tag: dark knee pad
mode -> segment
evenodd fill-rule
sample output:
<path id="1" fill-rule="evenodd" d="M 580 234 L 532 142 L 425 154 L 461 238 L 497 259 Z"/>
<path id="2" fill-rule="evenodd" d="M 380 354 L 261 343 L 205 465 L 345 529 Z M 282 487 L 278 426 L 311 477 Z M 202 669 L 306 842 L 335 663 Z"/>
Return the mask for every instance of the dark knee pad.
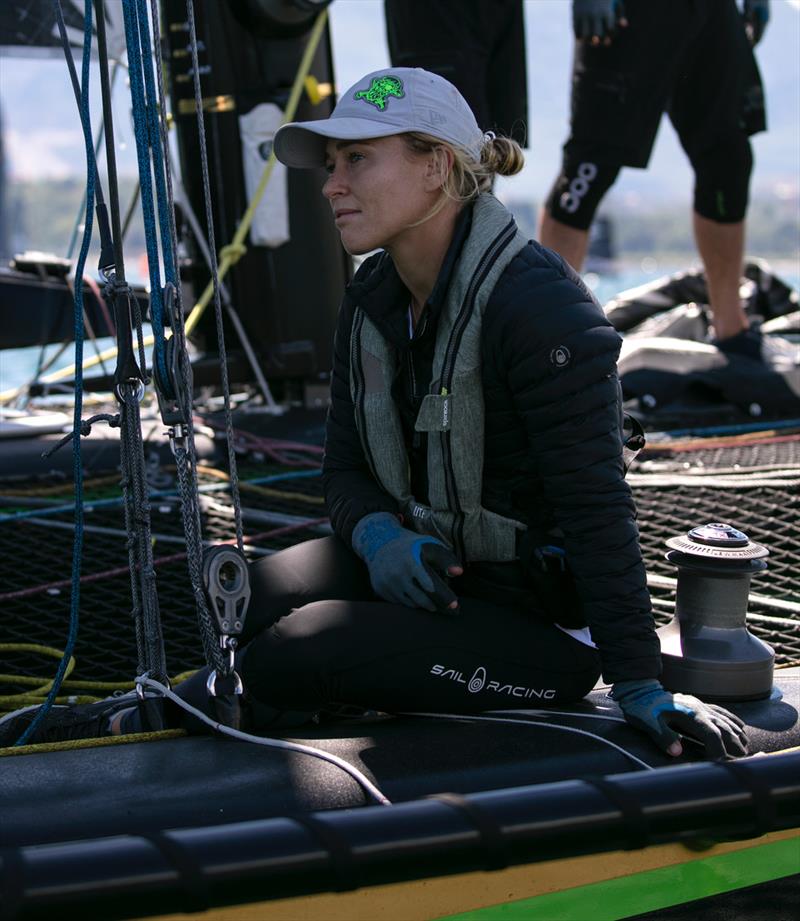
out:
<path id="1" fill-rule="evenodd" d="M 697 213 L 706 218 L 721 223 L 738 223 L 744 219 L 748 202 L 749 180 L 753 163 L 751 147 L 748 138 L 742 133 L 737 132 L 703 151 L 690 154 L 690 158 L 695 174 L 694 208 Z"/>
<path id="2" fill-rule="evenodd" d="M 341 623 L 349 602 L 335 601 L 317 601 L 296 609 L 273 626 L 263 631 L 237 654 L 245 689 L 259 701 L 282 709 L 315 710 L 327 703 L 329 675 L 338 655 L 346 645 L 347 637 L 342 633 Z"/>
<path id="3" fill-rule="evenodd" d="M 562 223 L 575 228 L 586 230 L 590 226 L 596 210 L 605 193 L 615 181 L 621 167 L 604 163 L 597 163 L 590 159 L 567 154 L 564 159 L 562 170 L 555 182 L 546 201 L 546 209 L 550 216 Z"/>

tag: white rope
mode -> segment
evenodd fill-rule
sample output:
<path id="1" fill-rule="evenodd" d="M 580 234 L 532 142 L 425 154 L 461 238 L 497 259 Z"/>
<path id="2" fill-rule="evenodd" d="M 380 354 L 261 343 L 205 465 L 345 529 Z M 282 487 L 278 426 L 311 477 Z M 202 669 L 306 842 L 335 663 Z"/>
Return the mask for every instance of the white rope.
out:
<path id="1" fill-rule="evenodd" d="M 492 714 L 496 713 L 501 714 L 517 714 L 523 716 L 531 715 L 547 717 L 551 715 L 573 717 L 583 719 L 588 719 L 603 720 L 609 722 L 628 723 L 624 718 L 610 715 L 578 712 L 574 711 L 567 711 L 536 709 L 529 710 L 502 710 L 492 711 Z"/>
<path id="2" fill-rule="evenodd" d="M 479 721 L 512 724 L 517 725 L 542 727 L 559 730 L 584 736 L 591 738 L 613 748 L 638 765 L 647 770 L 654 770 L 655 768 L 617 744 L 596 734 L 573 727 L 555 723 L 546 722 L 464 714 L 454 714 L 411 712 L 405 712 L 401 715 L 408 716 L 438 718 L 466 721 Z M 607 719 L 617 721 L 617 717 L 608 717 Z"/>
<path id="3" fill-rule="evenodd" d="M 391 801 L 384 795 L 380 789 L 361 772 L 343 759 L 327 752 L 297 743 L 257 736 L 233 729 L 212 719 L 202 712 L 186 702 L 164 685 L 145 676 L 141 676 L 136 679 L 136 683 L 154 690 L 206 724 L 215 731 L 239 740 L 269 747 L 311 756 L 335 765 L 350 775 L 364 790 L 372 798 L 381 805 L 391 805 Z"/>

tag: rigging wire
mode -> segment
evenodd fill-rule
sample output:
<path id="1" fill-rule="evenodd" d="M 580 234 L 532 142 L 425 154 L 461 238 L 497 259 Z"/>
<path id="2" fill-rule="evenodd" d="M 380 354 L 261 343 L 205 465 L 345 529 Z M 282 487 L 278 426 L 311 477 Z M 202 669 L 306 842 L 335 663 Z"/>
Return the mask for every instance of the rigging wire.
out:
<path id="1" fill-rule="evenodd" d="M 150 154 L 152 140 L 147 112 L 148 104 L 145 92 L 147 67 L 144 63 L 143 41 L 137 16 L 138 10 L 133 2 L 125 2 L 122 7 L 128 53 L 129 74 L 141 195 L 141 203 L 145 228 L 145 238 L 150 286 L 150 318 L 153 331 L 154 361 L 163 377 L 167 378 L 164 342 L 164 325 L 160 262 L 158 249 Z M 151 98 L 151 106 L 155 107 L 155 100 Z M 156 149 L 160 152 L 160 143 Z"/>
<path id="2" fill-rule="evenodd" d="M 214 310 L 218 343 L 221 379 L 224 403 L 224 412 L 233 505 L 235 514 L 235 527 L 238 550 L 243 550 L 243 531 L 236 459 L 235 454 L 227 361 L 217 261 L 213 211 L 212 206 L 203 106 L 197 39 L 193 0 L 186 0 L 187 19 L 189 30 L 189 45 L 191 53 L 193 83 L 199 139 L 203 193 L 206 216 L 206 223 L 213 289 Z"/>
<path id="3" fill-rule="evenodd" d="M 69 242 L 67 247 L 66 258 L 71 260 L 73 256 L 82 217 L 86 207 L 86 192 L 84 191 L 81 202 L 77 212 L 71 233 Z M 98 128 L 94 145 L 94 155 L 96 163 L 104 139 L 105 129 L 105 119 L 102 119 Z M 113 69 L 111 74 L 110 85 L 112 89 L 116 81 L 121 65 L 119 61 L 115 61 Z"/>
<path id="4" fill-rule="evenodd" d="M 234 306 L 227 287 L 218 277 L 220 293 L 225 307 L 246 355 L 252 371 L 262 392 L 267 410 L 274 413 L 281 412 L 280 408 L 276 402 L 255 354 L 254 350 L 240 318 Z M 196 214 L 182 186 L 176 176 L 175 182 L 178 193 L 177 199 L 181 206 L 195 241 L 210 272 L 212 265 L 212 259 L 208 244 L 204 236 Z"/>
<path id="5" fill-rule="evenodd" d="M 113 251 L 100 261 L 100 272 L 107 281 L 106 290 L 117 315 L 118 348 L 115 375 L 115 395 L 120 407 L 119 423 L 121 429 L 120 446 L 122 496 L 129 562 L 131 601 L 138 656 L 138 670 L 163 679 L 167 677 L 162 625 L 154 572 L 149 498 L 146 479 L 140 405 L 148 378 L 144 348 L 140 305 L 125 278 L 115 151 L 113 140 L 113 120 L 105 28 L 105 0 L 95 0 L 104 116 L 108 139 L 106 150 L 110 186 Z M 141 109 L 142 85 L 148 85 L 141 72 L 140 38 L 131 27 L 129 7 L 124 5 L 128 57 L 138 161 L 140 166 L 151 158 Z M 151 291 L 151 313 L 155 329 L 159 318 L 161 290 Z M 138 366 L 134 357 L 131 325 L 136 331 L 139 355 Z M 151 228 L 146 219 L 146 244 L 152 244 Z M 154 362 L 163 358 L 163 350 L 155 348 Z M 152 268 L 159 279 L 160 268 L 157 262 Z M 161 188 L 156 174 L 156 188 Z M 148 251 L 158 248 L 148 245 Z"/>
<path id="6" fill-rule="evenodd" d="M 48 695 L 34 718 L 16 742 L 16 746 L 24 745 L 36 732 L 54 703 L 69 666 L 77 640 L 79 617 L 84 514 L 83 503 L 83 476 L 80 431 L 82 410 L 83 322 L 83 285 L 77 283 L 74 290 L 75 364 L 76 368 L 73 422 L 73 462 L 75 529 L 72 561 L 70 619 L 65 649 Z M 84 0 L 84 36 L 79 103 L 80 117 L 85 143 L 87 178 L 86 211 L 83 236 L 75 271 L 76 278 L 82 279 L 92 237 L 96 171 L 89 105 L 90 60 L 92 36 L 92 0 Z M 78 81 L 68 39 L 60 0 L 53 0 L 59 30 L 73 86 L 77 88 Z"/>
<path id="7" fill-rule="evenodd" d="M 230 243 L 220 249 L 219 278 L 222 279 L 246 251 L 245 240 L 259 205 L 264 195 L 276 161 L 273 151 L 265 166 L 258 186 L 246 209 Z M 319 14 L 311 31 L 283 114 L 282 123 L 290 122 L 294 118 L 304 87 L 304 82 L 312 63 L 318 46 L 324 34 L 324 28 L 327 21 L 327 9 L 322 9 Z M 213 295 L 213 288 L 210 282 L 187 318 L 185 327 L 188 336 L 201 318 Z M 42 383 L 50 384 L 69 378 L 75 374 L 75 366 L 71 365 L 51 373 Z M 12 388 L 0 393 L 0 403 L 16 398 L 20 388 Z M 101 352 L 104 359 L 115 357 L 117 350 L 115 346 Z M 83 364 L 84 371 L 97 364 L 97 359 L 89 358 Z M 153 335 L 145 338 L 145 345 L 153 346 Z"/>

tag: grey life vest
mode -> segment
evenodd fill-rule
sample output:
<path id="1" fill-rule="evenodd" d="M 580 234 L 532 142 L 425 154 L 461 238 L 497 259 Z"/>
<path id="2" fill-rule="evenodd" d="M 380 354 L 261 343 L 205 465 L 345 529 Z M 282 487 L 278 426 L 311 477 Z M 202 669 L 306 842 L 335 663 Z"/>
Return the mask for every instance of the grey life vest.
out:
<path id="1" fill-rule="evenodd" d="M 475 560 L 505 562 L 517 558 L 517 536 L 525 524 L 490 511 L 481 505 L 484 453 L 484 406 L 481 363 L 481 334 L 483 313 L 490 294 L 509 263 L 526 244 L 511 215 L 491 194 L 483 193 L 474 204 L 471 229 L 456 264 L 438 322 L 430 390 L 423 399 L 415 424 L 416 432 L 427 432 L 427 471 L 430 505 L 421 504 L 411 493 L 409 464 L 399 412 L 390 394 L 397 367 L 397 355 L 360 306 L 355 309 L 350 345 L 350 386 L 360 438 L 374 478 L 399 502 L 406 527 L 437 537 L 450 546 L 463 561 Z"/>

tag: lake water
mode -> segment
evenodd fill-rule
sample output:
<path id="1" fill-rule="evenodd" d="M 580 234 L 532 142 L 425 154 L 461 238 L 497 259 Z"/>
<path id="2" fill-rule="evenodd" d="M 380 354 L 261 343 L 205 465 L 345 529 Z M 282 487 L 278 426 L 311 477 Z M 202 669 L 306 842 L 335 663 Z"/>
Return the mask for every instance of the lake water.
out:
<path id="1" fill-rule="evenodd" d="M 584 278 L 601 303 L 605 303 L 620 292 L 636 287 L 671 273 L 689 268 L 689 263 L 678 264 L 660 263 L 650 256 L 638 261 L 621 264 L 614 272 L 605 274 L 585 273 Z M 46 361 L 61 347 L 57 345 L 46 346 L 42 359 L 40 347 L 0 351 L 0 392 L 22 385 L 31 379 L 41 360 Z M 800 286 L 800 265 L 796 262 L 775 262 L 770 264 L 774 273 L 796 289 Z M 73 364 L 73 347 L 69 346 L 49 370 L 54 371 Z M 115 344 L 110 338 L 97 340 L 97 348 L 101 350 Z M 84 356 L 88 357 L 94 354 L 94 345 L 87 341 L 84 346 Z M 94 368 L 89 373 L 93 374 L 102 373 L 100 369 Z M 109 370 L 114 370 L 112 360 Z"/>

